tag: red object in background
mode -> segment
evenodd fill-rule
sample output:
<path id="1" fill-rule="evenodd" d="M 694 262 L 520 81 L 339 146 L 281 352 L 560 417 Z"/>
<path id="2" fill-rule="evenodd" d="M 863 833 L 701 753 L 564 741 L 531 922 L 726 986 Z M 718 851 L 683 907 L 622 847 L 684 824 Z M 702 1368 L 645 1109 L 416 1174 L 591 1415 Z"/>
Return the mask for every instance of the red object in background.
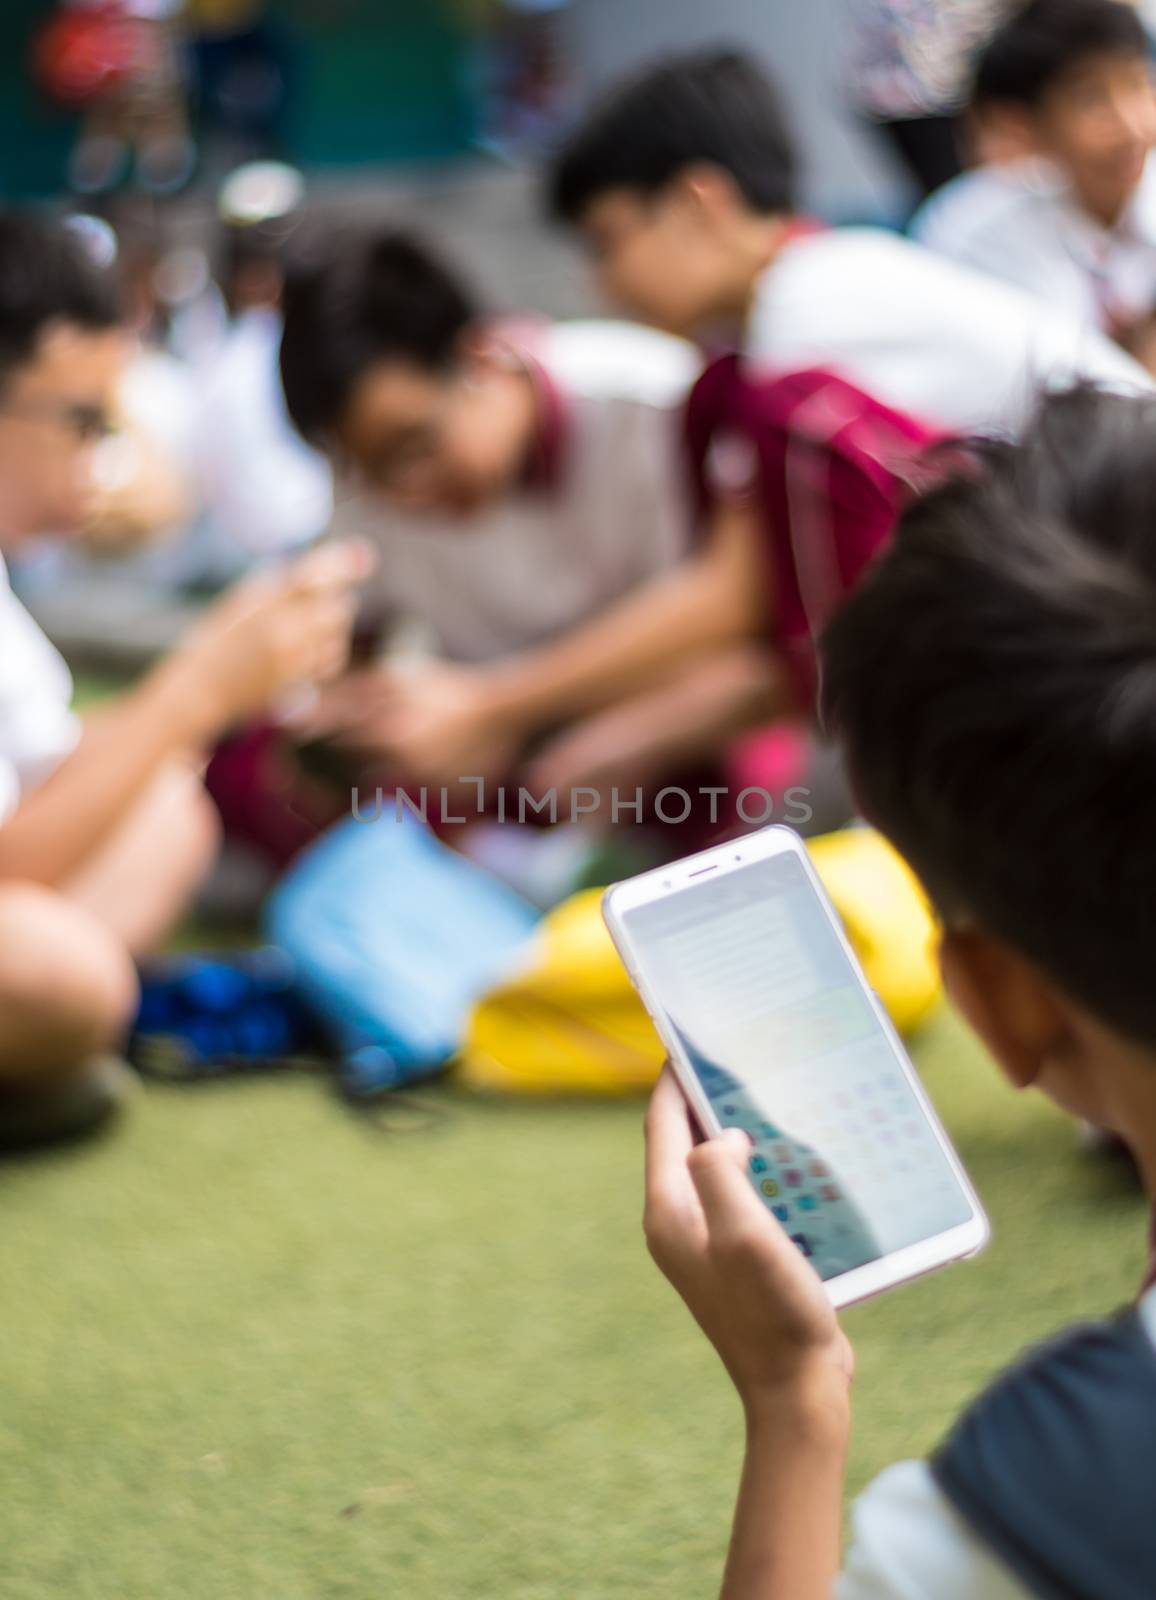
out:
<path id="1" fill-rule="evenodd" d="M 735 741 L 726 759 L 725 767 L 730 786 L 737 793 L 747 788 L 766 790 L 775 800 L 775 819 L 779 820 L 787 788 L 806 783 L 811 746 L 807 728 L 801 723 L 782 721 L 771 726 L 757 730 Z"/>
<path id="2" fill-rule="evenodd" d="M 350 794 L 311 778 L 301 767 L 291 740 L 274 725 L 261 723 L 223 739 L 211 757 L 204 777 L 207 789 L 220 814 L 226 837 L 243 842 L 277 867 L 285 867 L 332 824 L 350 814 Z"/>
<path id="3" fill-rule="evenodd" d="M 156 65 L 158 48 L 155 32 L 148 23 L 126 14 L 118 0 L 78 7 L 67 5 L 50 18 L 34 39 L 32 50 L 32 70 L 36 81 L 53 99 L 69 107 L 82 107 L 115 87 L 150 71 Z"/>

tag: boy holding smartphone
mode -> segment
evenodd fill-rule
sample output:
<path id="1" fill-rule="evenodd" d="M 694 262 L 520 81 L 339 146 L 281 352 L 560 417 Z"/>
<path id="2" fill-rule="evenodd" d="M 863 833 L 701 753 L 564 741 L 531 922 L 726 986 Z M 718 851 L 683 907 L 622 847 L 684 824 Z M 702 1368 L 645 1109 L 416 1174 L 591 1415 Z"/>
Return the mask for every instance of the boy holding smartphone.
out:
<path id="1" fill-rule="evenodd" d="M 181 916 L 212 864 L 217 842 L 216 818 L 198 771 L 215 740 L 232 725 L 269 708 L 285 693 L 339 673 L 346 664 L 355 586 L 370 566 L 363 547 L 334 545 L 239 587 L 210 609 L 193 632 L 134 686 L 82 720 L 72 709 L 72 681 L 65 663 L 11 590 L 0 555 L 0 1151 L 77 1133 L 100 1120 L 119 1102 L 122 1080 L 100 1059 L 123 1042 L 137 1004 L 136 960 L 159 945 Z M 112 286 L 68 228 L 12 213 L 0 216 L 0 551 L 10 556 L 37 535 L 80 529 L 94 493 L 93 460 L 130 348 Z"/>
<path id="2" fill-rule="evenodd" d="M 1130 1145 L 1150 1191 L 1156 1191 L 1156 1001 L 1150 972 L 1151 874 L 1156 567 L 1149 535 L 1156 513 L 1156 403 L 1081 390 L 1047 399 L 1021 445 L 990 445 L 904 515 L 894 542 L 828 631 L 822 646 L 825 717 L 843 744 L 864 809 L 918 872 L 943 918 L 942 970 L 955 1001 L 1016 1088 L 1036 1086 L 1065 1109 L 1111 1129 Z M 840 1518 L 854 1356 L 816 1275 L 758 1199 L 746 1175 L 749 1146 L 741 1135 L 696 1145 L 685 1104 L 668 1071 L 648 1113 L 647 1232 L 652 1252 L 722 1356 L 747 1412 L 747 1452 L 723 1594 L 729 1600 L 901 1600 L 1020 1600 L 1031 1595 L 1113 1600 L 1156 1593 L 1151 1444 L 1156 1413 L 1156 1287 L 1117 1319 L 1070 1329 L 1008 1371 L 966 1411 L 931 1462 L 892 1467 L 858 1503 L 855 1541 L 840 1576 Z"/>
<path id="3" fill-rule="evenodd" d="M 280 366 L 288 410 L 301 434 L 333 461 L 340 489 L 338 526 L 363 532 L 381 557 L 367 597 L 371 611 L 420 624 L 439 659 L 420 678 L 428 686 L 495 682 L 508 664 L 586 633 L 651 584 L 676 581 L 690 554 L 691 524 L 680 473 L 683 407 L 702 362 L 695 346 L 648 328 L 597 319 L 556 323 L 527 315 L 497 316 L 478 303 L 466 280 L 421 236 L 381 226 L 349 230 L 318 245 L 289 278 Z M 655 683 L 621 678 L 583 704 L 550 703 L 548 745 L 530 757 L 562 791 L 583 783 L 650 782 L 719 755 L 732 731 L 757 720 L 773 684 L 764 655 L 742 641 L 715 649 L 709 636 L 698 649 L 693 639 Z M 521 730 L 440 718 L 428 739 L 394 705 L 412 677 L 371 669 L 339 686 L 319 710 L 319 722 L 369 755 L 385 754 L 406 781 L 456 784 L 468 772 L 499 778 L 525 769 L 527 752 Z"/>

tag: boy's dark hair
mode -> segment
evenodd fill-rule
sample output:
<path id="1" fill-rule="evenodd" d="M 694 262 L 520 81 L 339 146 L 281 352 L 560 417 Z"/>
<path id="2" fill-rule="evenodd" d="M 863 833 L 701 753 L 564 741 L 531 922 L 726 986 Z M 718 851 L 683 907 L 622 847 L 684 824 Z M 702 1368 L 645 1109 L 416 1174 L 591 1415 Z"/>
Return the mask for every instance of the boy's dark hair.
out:
<path id="1" fill-rule="evenodd" d="M 1124 0 L 1031 0 L 1015 9 L 979 55 L 974 72 L 972 98 L 974 104 L 1007 103 L 1035 106 L 1049 89 L 1089 57 L 1105 54 L 1145 57 L 1149 42 L 1136 8 Z"/>
<path id="2" fill-rule="evenodd" d="M 466 288 L 418 239 L 391 227 L 331 238 L 310 261 L 302 260 L 289 269 L 284 294 L 284 328 L 279 359 L 287 409 L 300 434 L 316 443 L 338 422 L 356 384 L 369 367 L 386 360 L 404 361 L 434 374 L 448 372 L 459 354 L 461 336 L 481 313 Z"/>
<path id="3" fill-rule="evenodd" d="M 824 719 L 843 744 L 863 810 L 907 857 L 947 921 L 964 916 L 1014 946 L 1099 1017 L 1137 1039 L 1156 1044 L 1156 544 L 1156 397 L 1133 398 L 1081 389 L 1046 399 L 1021 445 L 978 446 L 955 474 L 907 509 L 889 550 L 828 628 L 821 644 Z"/>
<path id="4" fill-rule="evenodd" d="M 120 304 L 112 273 L 96 264 L 79 233 L 60 222 L 20 211 L 0 211 L 0 388 L 13 373 L 33 359 L 42 336 L 52 324 L 62 323 L 101 333 L 120 324 Z"/>
<path id="5" fill-rule="evenodd" d="M 548 182 L 548 207 L 556 220 L 578 224 L 589 205 L 609 191 L 623 187 L 652 196 L 690 165 L 707 162 L 727 171 L 750 208 L 765 215 L 793 210 L 796 162 L 788 122 L 775 86 L 754 60 L 735 52 L 713 50 L 673 56 L 612 87 L 571 136 L 554 163 Z"/>

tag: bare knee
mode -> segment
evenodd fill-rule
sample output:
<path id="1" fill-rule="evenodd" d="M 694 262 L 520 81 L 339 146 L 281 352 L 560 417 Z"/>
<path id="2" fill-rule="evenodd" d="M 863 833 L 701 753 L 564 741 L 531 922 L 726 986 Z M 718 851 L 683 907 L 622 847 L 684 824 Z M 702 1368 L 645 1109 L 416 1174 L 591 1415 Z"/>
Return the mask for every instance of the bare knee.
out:
<path id="1" fill-rule="evenodd" d="M 118 1045 L 131 1022 L 138 1001 L 135 968 L 128 953 L 107 928 L 76 903 L 38 886 L 11 883 L 0 886 L 0 1080 L 8 1082 L 62 1072 Z"/>

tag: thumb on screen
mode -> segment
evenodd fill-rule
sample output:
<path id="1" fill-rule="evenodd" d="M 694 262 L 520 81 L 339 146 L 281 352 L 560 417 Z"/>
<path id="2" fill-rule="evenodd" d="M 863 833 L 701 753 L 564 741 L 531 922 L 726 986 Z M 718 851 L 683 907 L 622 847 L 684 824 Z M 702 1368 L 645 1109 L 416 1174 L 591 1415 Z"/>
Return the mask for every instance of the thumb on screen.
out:
<path id="1" fill-rule="evenodd" d="M 724 1130 L 718 1137 L 718 1142 L 727 1148 L 737 1166 L 744 1170 L 751 1154 L 752 1142 L 750 1135 L 739 1127 L 731 1127 Z"/>

